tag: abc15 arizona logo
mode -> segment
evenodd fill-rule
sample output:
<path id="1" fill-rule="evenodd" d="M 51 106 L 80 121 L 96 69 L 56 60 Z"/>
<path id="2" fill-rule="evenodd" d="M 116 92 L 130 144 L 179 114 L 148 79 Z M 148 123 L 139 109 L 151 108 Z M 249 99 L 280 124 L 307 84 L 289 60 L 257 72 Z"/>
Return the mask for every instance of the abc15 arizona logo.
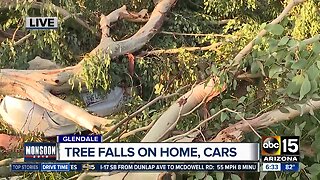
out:
<path id="1" fill-rule="evenodd" d="M 263 137 L 262 138 L 262 148 L 261 146 L 262 151 L 261 152 L 262 156 L 273 156 L 290 155 L 294 155 L 298 156 L 299 154 L 299 136 L 265 136 Z"/>

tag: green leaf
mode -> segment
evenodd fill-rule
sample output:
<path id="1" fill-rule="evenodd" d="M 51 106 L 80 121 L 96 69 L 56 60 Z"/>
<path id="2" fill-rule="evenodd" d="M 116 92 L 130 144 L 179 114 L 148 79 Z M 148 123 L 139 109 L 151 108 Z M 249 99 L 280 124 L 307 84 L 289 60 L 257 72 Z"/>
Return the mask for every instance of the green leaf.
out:
<path id="1" fill-rule="evenodd" d="M 281 35 L 283 33 L 284 29 L 285 28 L 281 25 L 279 24 L 268 24 L 265 29 L 269 32 L 275 35 Z"/>
<path id="2" fill-rule="evenodd" d="M 316 151 L 320 151 L 320 131 L 317 131 L 314 136 L 315 138 L 315 139 L 312 143 L 311 147 Z"/>
<path id="3" fill-rule="evenodd" d="M 278 48 L 277 43 L 278 45 L 278 40 L 273 38 L 269 38 L 267 42 L 267 43 L 269 46 L 270 47 L 266 50 L 271 53 L 271 52 L 275 52 Z"/>
<path id="4" fill-rule="evenodd" d="M 259 180 L 263 180 L 264 178 L 267 174 L 267 172 L 260 172 L 259 179 Z"/>
<path id="5" fill-rule="evenodd" d="M 320 70 L 320 61 L 317 61 L 317 66 Z"/>
<path id="6" fill-rule="evenodd" d="M 302 41 L 300 42 L 299 43 L 299 50 L 305 50 L 306 48 L 306 44 L 307 46 L 306 42 Z"/>
<path id="7" fill-rule="evenodd" d="M 308 62 L 307 60 L 303 59 L 299 59 L 298 61 L 292 64 L 291 68 L 294 69 L 303 69 L 307 66 Z"/>
<path id="8" fill-rule="evenodd" d="M 294 104 L 295 107 L 298 112 L 300 112 L 300 116 L 304 115 L 303 114 L 303 109 L 306 107 L 304 105 L 300 104 Z"/>
<path id="9" fill-rule="evenodd" d="M 308 76 L 305 77 L 300 90 L 300 96 L 299 100 L 301 100 L 311 89 L 311 84 L 308 78 Z"/>
<path id="10" fill-rule="evenodd" d="M 285 67 L 288 67 L 286 68 L 291 67 L 292 63 L 293 61 L 294 63 L 293 58 L 289 52 L 285 58 Z"/>
<path id="11" fill-rule="evenodd" d="M 210 108 L 210 114 L 213 115 L 217 112 L 216 111 L 213 107 L 211 110 Z"/>
<path id="12" fill-rule="evenodd" d="M 320 42 L 316 41 L 318 42 L 315 42 L 312 46 L 312 51 L 317 54 L 320 53 Z"/>
<path id="13" fill-rule="evenodd" d="M 221 112 L 220 117 L 221 122 L 224 122 L 227 118 L 228 116 L 225 112 Z"/>
<path id="14" fill-rule="evenodd" d="M 245 96 L 243 96 L 239 98 L 238 102 L 239 104 L 244 102 L 245 101 L 247 97 Z"/>
<path id="15" fill-rule="evenodd" d="M 276 59 L 272 56 L 270 54 L 269 58 L 267 58 L 265 63 L 263 64 L 266 66 L 270 66 L 274 64 Z"/>
<path id="16" fill-rule="evenodd" d="M 318 81 L 315 79 L 314 79 L 310 81 L 311 85 L 311 88 L 310 93 L 312 94 L 317 91 L 318 91 L 319 87 L 318 89 Z"/>
<path id="17" fill-rule="evenodd" d="M 206 180 L 213 180 L 213 177 L 209 175 L 208 175 L 203 179 Z"/>
<path id="18" fill-rule="evenodd" d="M 226 106 L 230 105 L 234 103 L 234 100 L 232 99 L 225 99 L 222 101 L 222 105 L 225 107 L 228 107 Z"/>
<path id="19" fill-rule="evenodd" d="M 288 44 L 286 43 L 290 40 L 289 39 L 287 36 L 285 36 L 282 38 L 281 39 L 278 44 L 278 46 L 282 46 L 286 44 Z"/>
<path id="20" fill-rule="evenodd" d="M 288 95 L 291 95 L 292 93 L 294 94 L 299 92 L 301 88 L 302 84 L 304 80 L 304 76 L 302 75 L 298 75 L 294 77 L 293 77 L 291 82 L 288 84 L 287 91 Z"/>
<path id="21" fill-rule="evenodd" d="M 251 65 L 251 73 L 255 74 L 256 73 L 257 73 L 259 69 L 259 65 L 258 65 L 257 61 L 253 61 L 253 63 Z"/>
<path id="22" fill-rule="evenodd" d="M 300 162 L 299 164 L 300 168 L 301 169 L 305 169 L 306 167 L 306 165 Z"/>
<path id="23" fill-rule="evenodd" d="M 316 164 L 314 164 L 310 167 L 306 168 L 310 173 L 312 176 L 313 177 L 317 176 L 320 172 L 320 164 L 314 163 Z"/>
<path id="24" fill-rule="evenodd" d="M 305 121 L 299 125 L 299 129 L 302 131 L 304 128 L 306 124 L 306 121 Z"/>
<path id="25" fill-rule="evenodd" d="M 275 78 L 276 76 L 276 74 L 278 74 L 282 71 L 282 67 L 279 66 L 274 64 L 275 65 L 272 65 L 270 70 L 269 71 L 269 77 L 271 78 Z"/>
<path id="26" fill-rule="evenodd" d="M 260 30 L 263 29 L 268 25 L 264 22 L 264 24 L 263 22 L 260 26 Z"/>
<path id="27" fill-rule="evenodd" d="M 260 37 L 259 35 L 254 41 L 255 46 L 256 45 L 261 43 L 262 39 L 261 35 Z"/>
<path id="28" fill-rule="evenodd" d="M 314 65 L 311 65 L 307 71 L 307 73 L 309 77 L 310 80 L 316 79 L 318 77 L 319 73 L 319 69 L 313 64 Z"/>
<path id="29" fill-rule="evenodd" d="M 292 81 L 296 84 L 298 85 L 302 85 L 302 84 L 304 81 L 304 76 L 300 74 L 301 75 L 298 75 L 294 77 L 293 77 Z"/>
<path id="30" fill-rule="evenodd" d="M 306 50 L 301 50 L 299 51 L 299 55 L 300 59 L 309 59 L 310 57 L 310 52 L 309 51 L 305 49 Z"/>
<path id="31" fill-rule="evenodd" d="M 309 113 L 310 115 L 314 116 L 314 112 L 312 108 L 310 108 Z"/>
<path id="32" fill-rule="evenodd" d="M 294 132 L 295 136 L 301 136 L 301 134 L 302 134 L 300 129 L 298 125 L 297 124 L 296 122 L 295 127 L 295 131 Z"/>
<path id="33" fill-rule="evenodd" d="M 242 120 L 243 114 L 236 114 L 235 119 L 238 120 Z"/>
<path id="34" fill-rule="evenodd" d="M 206 173 L 204 172 L 196 172 L 195 176 L 196 176 L 197 179 L 203 179 L 205 177 Z"/>
<path id="35" fill-rule="evenodd" d="M 263 76 L 266 76 L 263 65 L 261 61 L 257 61 L 257 63 L 260 69 Z"/>
<path id="36" fill-rule="evenodd" d="M 231 179 L 234 180 L 241 180 L 241 178 L 237 175 L 235 174 L 231 174 Z"/>
<path id="37" fill-rule="evenodd" d="M 316 135 L 314 134 L 318 131 L 318 127 L 314 127 L 314 128 L 309 131 L 308 131 L 307 135 L 309 136 Z"/>
<path id="38" fill-rule="evenodd" d="M 216 178 L 218 180 L 223 180 L 224 176 L 224 173 L 222 172 L 217 172 L 216 174 L 215 172 Z"/>
<path id="39" fill-rule="evenodd" d="M 218 72 L 218 71 L 217 67 L 213 64 L 211 67 L 211 71 L 215 76 Z"/>
<path id="40" fill-rule="evenodd" d="M 282 50 L 278 52 L 275 57 L 277 60 L 277 62 L 282 63 L 283 63 L 283 59 L 285 59 L 285 58 L 288 54 L 288 52 L 283 50 Z"/>
<path id="41" fill-rule="evenodd" d="M 293 39 L 291 39 L 290 41 L 289 39 L 288 45 L 290 48 L 294 47 L 298 45 L 298 41 Z M 295 51 L 295 49 L 292 49 L 292 51 Z"/>
<path id="42" fill-rule="evenodd" d="M 237 88 L 237 84 L 238 84 L 236 79 L 234 79 L 232 84 L 233 86 L 233 90 L 236 90 Z"/>
<path id="43" fill-rule="evenodd" d="M 300 180 L 300 173 L 296 173 L 298 172 L 294 173 L 292 176 L 293 178 L 297 178 L 294 180 Z"/>

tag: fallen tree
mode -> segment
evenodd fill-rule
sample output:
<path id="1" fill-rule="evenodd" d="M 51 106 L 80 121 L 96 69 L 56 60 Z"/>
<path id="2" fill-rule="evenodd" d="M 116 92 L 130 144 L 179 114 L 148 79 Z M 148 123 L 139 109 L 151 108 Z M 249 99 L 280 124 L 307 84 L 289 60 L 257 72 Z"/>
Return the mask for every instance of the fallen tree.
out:
<path id="1" fill-rule="evenodd" d="M 72 87 L 69 83 L 69 79 L 82 72 L 82 66 L 85 61 L 85 58 L 75 66 L 52 70 L 23 70 L 1 69 L 0 73 L 1 81 L 1 88 L 0 93 L 4 95 L 19 95 L 28 99 L 44 108 L 61 115 L 62 116 L 73 121 L 77 124 L 96 133 L 100 132 L 102 126 L 110 124 L 108 120 L 103 118 L 91 115 L 84 110 L 61 99 L 55 96 L 69 91 Z M 175 3 L 175 0 L 167 0 L 165 1 L 161 1 L 155 8 L 148 21 L 134 36 L 122 41 L 113 41 L 109 33 L 111 23 L 123 18 L 128 18 L 129 14 L 125 6 L 122 7 L 114 11 L 107 16 L 102 15 L 100 22 L 102 32 L 102 36 L 100 44 L 90 52 L 90 56 L 95 56 L 98 52 L 109 56 L 112 58 L 139 50 L 144 45 L 153 37 L 160 28 L 166 14 L 172 7 Z M 11 1 L 1 1 L 1 5 L 5 7 L 10 5 Z M 74 84 L 79 85 L 78 80 Z M 135 18 L 142 18 L 138 16 Z"/>
<path id="2" fill-rule="evenodd" d="M 74 105 L 62 100 L 55 96 L 70 91 L 72 85 L 69 84 L 69 80 L 74 78 L 77 74 L 81 74 L 86 63 L 92 57 L 99 56 L 99 57 L 115 59 L 120 56 L 132 53 L 141 49 L 160 29 L 164 21 L 165 16 L 176 3 L 174 0 L 161 0 L 155 7 L 151 15 L 147 19 L 144 11 L 135 15 L 126 11 L 126 6 L 123 6 L 107 15 L 101 15 L 100 26 L 102 32 L 100 44 L 90 52 L 88 56 L 81 60 L 77 65 L 59 69 L 49 70 L 19 70 L 5 69 L 1 70 L 1 88 L 0 93 L 7 95 L 18 95 L 28 99 L 44 108 L 56 113 L 96 133 L 107 132 L 103 136 L 108 140 L 115 141 L 133 135 L 142 131 L 149 131 L 142 139 L 141 142 L 150 142 L 171 141 L 192 142 L 201 132 L 200 128 L 225 111 L 237 115 L 241 117 L 241 121 L 230 126 L 221 131 L 210 141 L 214 142 L 228 142 L 241 141 L 244 133 L 253 131 L 256 135 L 260 136 L 255 129 L 261 129 L 285 120 L 290 120 L 297 116 L 307 112 L 311 112 L 320 108 L 319 101 L 309 101 L 303 105 L 305 108 L 301 111 L 288 107 L 284 108 L 289 112 L 281 112 L 280 109 L 272 110 L 252 119 L 245 118 L 241 112 L 227 108 L 220 108 L 219 112 L 214 114 L 208 118 L 204 118 L 192 130 L 171 137 L 171 131 L 175 129 L 182 118 L 194 113 L 201 106 L 205 107 L 208 102 L 227 89 L 231 90 L 231 85 L 226 83 L 220 79 L 219 74 L 213 71 L 214 76 L 211 75 L 201 82 L 194 85 L 189 91 L 179 98 L 155 121 L 146 126 L 124 134 L 120 134 L 118 138 L 110 138 L 116 130 L 123 125 L 156 102 L 172 96 L 168 95 L 162 95 L 143 106 L 139 110 L 124 118 L 117 124 L 107 127 L 104 125 L 111 125 L 111 120 L 95 116 Z M 254 45 L 258 45 L 257 40 L 268 34 L 273 32 L 279 36 L 279 31 L 285 31 L 280 26 L 270 30 L 263 29 L 232 59 L 230 66 L 220 68 L 219 70 L 232 74 L 231 77 L 236 81 L 240 79 L 252 82 L 258 80 L 270 82 L 272 77 L 270 72 L 272 68 L 264 68 L 260 57 L 258 64 L 261 72 L 254 73 L 255 67 L 253 68 L 252 61 L 245 59 L 254 49 Z M 124 40 L 114 41 L 110 34 L 112 23 L 122 19 L 127 19 L 134 22 L 148 22 L 142 27 L 132 36 Z M 139 174 L 140 173 L 120 173 L 116 174 L 104 173 L 83 173 L 78 179 L 89 177 L 117 179 L 126 179 L 159 178 L 162 173 Z M 178 54 L 180 50 L 191 51 L 189 52 L 198 51 L 216 50 L 227 43 L 218 42 L 207 46 L 176 48 L 164 50 L 152 50 L 141 54 L 141 56 L 164 54 Z M 302 0 L 291 0 L 283 10 L 281 14 L 272 21 L 267 26 L 279 25 L 292 9 L 304 1 Z M 319 35 L 312 38 L 307 39 L 288 48 L 288 54 L 297 49 L 301 48 L 300 44 L 307 45 L 319 41 Z M 75 79 L 73 84 L 77 86 L 82 79 Z M 310 91 L 308 83 L 307 86 L 308 92 L 299 92 L 304 96 Z M 273 51 L 266 59 L 275 56 Z M 243 61 L 247 61 L 247 67 L 243 67 Z M 285 44 L 289 41 L 289 37 L 284 44 Z M 237 92 L 237 87 L 233 89 Z M 206 136 L 202 139 L 206 140 Z"/>

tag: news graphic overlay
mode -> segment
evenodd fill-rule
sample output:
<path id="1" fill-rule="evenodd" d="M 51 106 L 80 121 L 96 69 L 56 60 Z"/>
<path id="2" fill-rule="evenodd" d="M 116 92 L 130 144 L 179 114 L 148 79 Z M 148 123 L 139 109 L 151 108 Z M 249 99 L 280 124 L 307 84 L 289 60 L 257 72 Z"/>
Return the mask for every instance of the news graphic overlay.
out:
<path id="1" fill-rule="evenodd" d="M 66 142 L 64 143 L 58 143 L 57 160 L 60 161 L 68 161 L 70 162 L 75 160 L 83 162 L 82 167 L 77 166 L 77 169 L 81 169 L 85 171 L 101 171 L 105 172 L 118 171 L 244 171 L 255 172 L 259 171 L 260 150 L 258 143 L 99 143 L 95 142 L 81 143 Z"/>
<path id="2" fill-rule="evenodd" d="M 67 172 L 76 171 L 80 172 L 85 171 L 111 172 L 114 171 L 141 171 L 139 172 L 156 171 L 226 171 L 259 172 L 260 148 L 259 143 L 102 143 L 102 135 L 88 135 L 84 136 L 76 135 L 63 135 L 57 137 L 57 143 L 49 143 L 29 142 L 25 143 L 24 153 L 25 163 L 11 163 L 11 171 L 16 172 L 34 171 L 43 172 Z"/>
<path id="3" fill-rule="evenodd" d="M 168 163 L 148 163 L 144 162 L 124 163 L 92 163 L 60 162 L 54 162 L 50 163 L 11 163 L 11 172 L 24 172 L 28 171 L 35 172 L 80 172 L 84 171 L 103 172 L 111 172 L 115 171 L 120 172 L 134 171 L 139 172 L 172 171 L 202 171 L 225 172 L 258 172 L 259 168 L 259 164 L 255 162 L 251 162 L 225 163 L 175 163 L 172 162 Z"/>
<path id="4" fill-rule="evenodd" d="M 91 143 L 102 143 L 102 136 L 100 135 L 89 135 L 85 136 L 77 135 L 65 135 L 61 136 L 57 136 L 57 143 L 86 143 L 90 142 Z"/>
<path id="5" fill-rule="evenodd" d="M 26 29 L 31 30 L 44 30 L 57 29 L 58 27 L 58 17 L 27 17 L 26 16 L 25 21 L 26 19 L 25 24 Z"/>
<path id="6" fill-rule="evenodd" d="M 259 143 L 58 143 L 57 160 L 60 161 L 72 161 L 76 159 L 78 161 L 126 161 L 131 162 L 135 161 L 160 162 L 175 162 L 180 161 L 186 162 L 190 161 L 194 162 L 198 161 L 205 162 L 216 161 L 221 162 L 230 161 L 234 162 L 249 161 L 259 161 Z"/>
<path id="7" fill-rule="evenodd" d="M 37 142 L 28 142 L 24 143 L 24 161 L 40 161 L 38 162 L 47 161 L 56 161 L 57 157 L 56 151 L 57 152 L 58 152 L 57 145 L 57 143 Z M 75 143 L 89 143 L 87 142 L 94 143 L 101 143 L 102 141 L 102 136 L 100 135 L 89 135 L 85 136 L 75 135 L 66 135 L 62 136 L 57 136 L 57 142 L 66 143 L 70 142 Z"/>
<path id="8" fill-rule="evenodd" d="M 55 161 L 56 159 L 56 143 L 50 143 L 32 142 L 28 142 L 24 143 L 24 161 Z"/>
<path id="9" fill-rule="evenodd" d="M 300 155 L 299 150 L 299 136 L 265 136 L 267 137 L 262 137 L 261 147 L 261 151 L 263 166 L 263 171 L 299 171 L 299 159 Z"/>

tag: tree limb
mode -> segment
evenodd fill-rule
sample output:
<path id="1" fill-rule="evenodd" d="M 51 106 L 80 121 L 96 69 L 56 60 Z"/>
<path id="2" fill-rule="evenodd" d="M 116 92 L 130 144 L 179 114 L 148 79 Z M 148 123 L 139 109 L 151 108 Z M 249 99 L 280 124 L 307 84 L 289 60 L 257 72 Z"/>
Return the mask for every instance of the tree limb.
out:
<path id="1" fill-rule="evenodd" d="M 310 38 L 304 40 L 300 42 L 301 43 L 289 48 L 288 51 L 291 51 L 299 47 L 300 44 L 304 44 L 306 45 L 314 43 L 320 40 L 320 34 L 318 34 Z"/>
<path id="2" fill-rule="evenodd" d="M 308 113 L 315 110 L 320 109 L 320 101 L 309 100 L 306 104 L 296 104 L 303 107 L 301 111 L 288 107 L 284 107 L 289 111 L 287 113 L 281 112 L 280 109 L 276 109 L 265 113 L 251 120 L 241 121 L 224 129 L 218 133 L 218 134 L 215 138 L 210 141 L 215 142 L 238 142 L 242 140 L 243 138 L 243 134 L 251 131 L 250 125 L 251 126 L 255 129 L 260 129 L 265 128 L 273 124 L 274 124 L 278 123 L 282 121 L 290 120 L 300 115 L 300 116 L 306 113 Z"/>
<path id="3" fill-rule="evenodd" d="M 211 97 L 211 98 L 216 96 L 226 89 L 226 86 L 224 86 L 220 89 L 218 89 L 216 85 L 220 81 L 216 81 L 212 79 L 207 83 L 202 83 L 196 86 L 190 91 L 181 97 L 174 103 L 170 106 L 168 110 L 165 111 L 146 135 L 142 140 L 141 142 L 157 142 L 164 138 L 165 138 L 164 133 L 168 132 L 168 130 L 176 121 L 180 114 L 184 114 L 190 111 L 191 110 L 200 103 L 201 103 L 203 99 L 207 96 Z"/>
<path id="4" fill-rule="evenodd" d="M 29 33 L 17 41 L 15 43 L 14 41 L 14 46 L 20 45 L 21 44 L 26 40 L 31 37 L 31 33 Z"/>
<path id="5" fill-rule="evenodd" d="M 235 67 L 239 66 L 240 62 L 244 57 L 245 56 L 251 51 L 254 45 L 254 41 L 259 37 L 265 36 L 264 35 L 268 32 L 264 29 L 260 31 L 257 36 L 244 47 L 236 56 L 233 60 L 233 64 Z M 284 9 L 280 15 L 270 23 L 268 24 L 276 24 L 280 23 L 293 7 L 300 3 L 304 2 L 306 0 L 291 0 L 288 4 Z"/>
<path id="6" fill-rule="evenodd" d="M 148 22 L 135 34 L 131 37 L 127 39 L 120 41 L 113 41 L 111 37 L 108 36 L 109 28 L 111 23 L 117 20 L 123 13 L 127 13 L 125 6 L 121 7 L 118 12 L 106 17 L 102 16 L 100 23 L 103 34 L 100 44 L 90 53 L 91 55 L 101 51 L 105 53 L 110 53 L 110 57 L 113 58 L 123 54 L 135 52 L 144 46 L 159 30 L 163 23 L 166 14 L 176 2 L 176 0 L 162 0 L 157 4 L 150 17 Z"/>
<path id="7" fill-rule="evenodd" d="M 162 31 L 158 33 L 162 34 L 171 35 L 176 36 L 174 35 L 187 36 L 206 36 L 221 37 L 227 37 L 231 35 L 217 34 L 210 34 L 196 33 L 198 34 L 192 33 L 184 33 L 174 32 Z"/>
<path id="8" fill-rule="evenodd" d="M 181 52 L 182 50 L 189 51 L 203 51 L 210 50 L 217 51 L 217 49 L 215 49 L 223 43 L 221 42 L 219 42 L 208 46 L 200 47 L 184 47 L 171 49 L 161 50 L 157 50 L 149 51 L 145 53 L 142 53 L 142 55 L 148 55 L 165 54 L 173 54 Z"/>

